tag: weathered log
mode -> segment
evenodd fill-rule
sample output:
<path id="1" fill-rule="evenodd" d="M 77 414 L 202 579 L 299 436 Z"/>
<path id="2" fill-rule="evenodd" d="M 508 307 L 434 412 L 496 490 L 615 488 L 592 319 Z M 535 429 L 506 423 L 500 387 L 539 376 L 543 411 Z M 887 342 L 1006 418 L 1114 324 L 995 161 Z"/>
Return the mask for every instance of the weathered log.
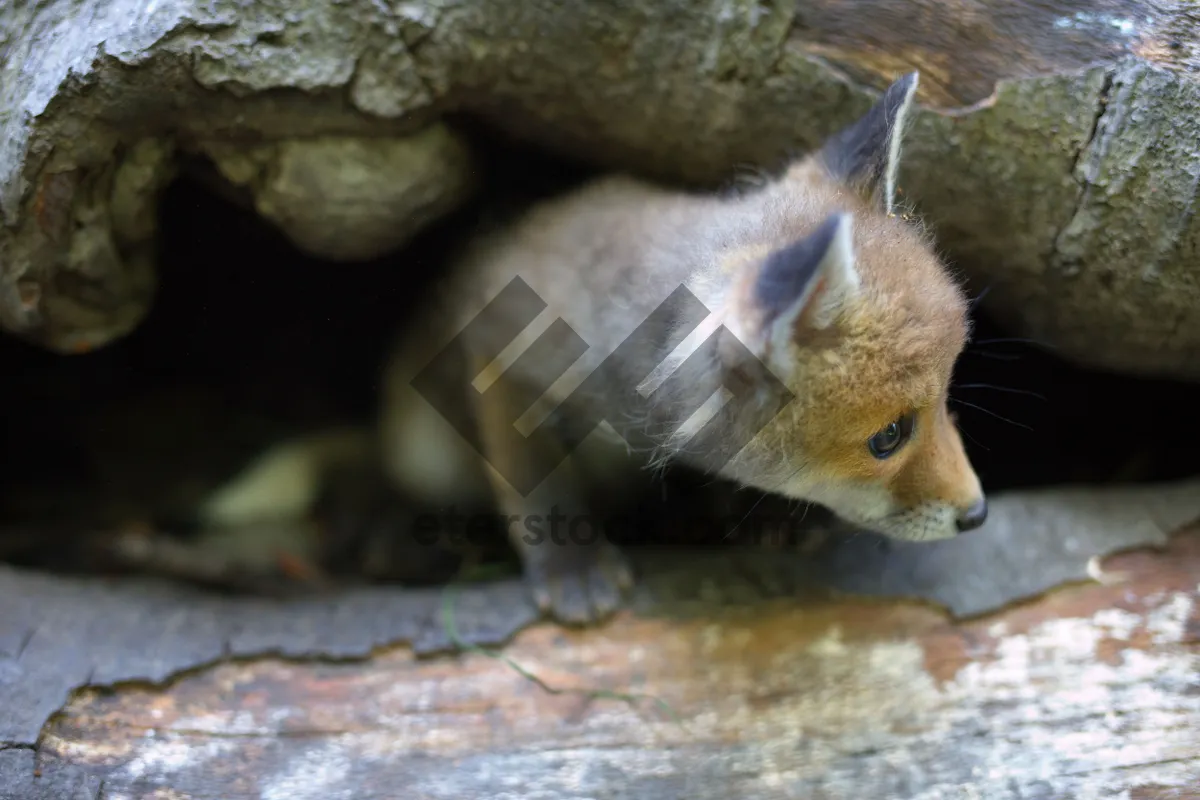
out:
<path id="1" fill-rule="evenodd" d="M 1112 582 L 1064 589 L 998 614 L 956 623 L 928 605 L 823 597 L 710 610 L 705 616 L 623 614 L 602 629 L 576 633 L 543 624 L 517 634 L 503 654 L 538 680 L 484 653 L 422 659 L 400 646 L 355 663 L 299 663 L 275 658 L 220 664 L 157 686 L 139 684 L 79 692 L 45 731 L 36 750 L 0 753 L 28 776 L 36 763 L 45 784 L 59 790 L 73 781 L 81 796 L 222 798 L 463 797 L 814 798 L 1200 798 L 1200 531 L 1178 535 L 1164 552 L 1135 552 L 1108 560 Z"/>
<path id="2" fill-rule="evenodd" d="M 397 152 L 433 146 L 409 139 L 449 111 L 464 111 L 551 148 L 669 180 L 716 182 L 743 166 L 772 167 L 787 150 L 806 148 L 865 108 L 875 91 L 900 72 L 918 67 L 924 75 L 901 185 L 933 224 L 942 246 L 968 274 L 993 287 L 986 303 L 1013 328 L 1085 363 L 1137 373 L 1200 378 L 1200 284 L 1195 267 L 1200 228 L 1192 209 L 1200 174 L 1197 13 L 1188 2 L 1129 0 L 985 3 L 978 0 L 783 4 L 670 2 L 554 5 L 486 1 L 457 6 L 426 0 L 392 5 L 363 2 L 267 6 L 193 0 L 51 2 L 0 7 L 4 58 L 0 76 L 0 206 L 0 326 L 62 352 L 104 344 L 135 326 L 153 295 L 151 206 L 182 151 L 212 152 L 233 178 L 247 181 L 261 209 L 304 245 L 333 257 L 362 256 L 404 240 L 381 234 L 381 207 L 408 231 L 464 198 L 468 167 L 451 154 L 403 178 L 411 192 L 338 173 L 337 158 L 408 171 Z M 303 154 L 307 177 L 289 170 L 287 153 Z M 332 206 L 328 200 L 358 193 L 362 202 Z"/>
<path id="3" fill-rule="evenodd" d="M 1200 487 L 1193 481 L 1164 488 L 1020 493 L 998 498 L 990 525 L 976 535 L 932 544 L 884 544 L 868 535 L 834 540 L 828 549 L 781 558 L 776 549 L 635 552 L 641 583 L 629 610 L 609 625 L 580 632 L 539 625 L 520 582 L 509 580 L 445 590 L 375 589 L 286 601 L 216 596 L 158 582 L 85 580 L 0 570 L 0 798 L 75 797 L 120 797 L 306 797 L 293 782 L 306 768 L 335 782 L 311 786 L 316 796 L 387 797 L 405 774 L 415 797 L 497 797 L 507 779 L 540 783 L 547 798 L 610 795 L 716 797 L 938 797 L 962 783 L 986 797 L 1084 797 L 1100 788 L 1200 787 L 1197 627 L 1200 532 L 1167 536 L 1200 515 Z M 550 694 L 488 657 L 456 657 L 448 607 L 464 644 L 495 646 L 551 686 L 659 695 L 683 722 L 678 725 L 650 700 L 627 707 L 609 697 Z M 1149 545 L 1161 549 L 1099 563 L 1099 556 Z M 1090 580 L 1094 583 L 1061 592 L 1054 587 Z"/>
<path id="4" fill-rule="evenodd" d="M 399 245 L 421 225 L 462 201 L 471 190 L 469 153 L 443 116 L 457 110 L 564 153 L 678 182 L 716 183 L 745 165 L 769 167 L 858 114 L 897 72 L 922 69 L 922 107 L 910 135 L 903 184 L 964 270 L 994 287 L 986 303 L 1013 326 L 1088 364 L 1200 378 L 1193 200 L 1199 174 L 1195 13 L 1181 2 L 940 3 L 659 4 L 555 5 L 343 2 L 303 8 L 178 0 L 48 3 L 0 5 L 0 327 L 62 352 L 103 345 L 134 327 L 153 298 L 154 203 L 186 152 L 205 154 L 300 246 L 331 258 L 361 258 Z M 459 622 L 468 642 L 497 645 L 516 634 L 511 653 L 550 683 L 663 693 L 686 727 L 602 699 L 541 695 L 491 660 L 421 660 L 449 645 L 437 592 L 371 591 L 288 604 L 223 599 L 144 581 L 117 585 L 0 571 L 0 797 L 75 796 L 132 796 L 301 796 L 297 773 L 321 796 L 390 796 L 409 783 L 431 797 L 503 792 L 492 775 L 534 776 L 552 797 L 645 789 L 639 796 L 944 796 L 962 782 L 985 797 L 1046 797 L 1128 790 L 1131 797 L 1182 796 L 1197 783 L 1195 653 L 1196 550 L 1190 538 L 1162 557 L 1143 554 L 1108 565 L 1128 582 L 1037 596 L 1068 580 L 1086 580 L 1092 557 L 1151 541 L 1200 512 L 1195 484 L 1124 493 L 999 498 L 985 535 L 915 549 L 856 538 L 814 561 L 672 554 L 639 562 L 649 572 L 634 609 L 607 628 L 576 635 L 535 627 L 519 583 L 463 590 Z M 838 599 L 821 588 L 939 602 L 955 614 L 993 614 L 983 622 L 955 622 L 923 605 Z M 444 695 L 413 713 L 402 695 L 373 693 L 382 683 L 423 688 L 443 680 Z M 488 718 L 460 689 L 468 673 L 507 697 Z M 426 761 L 395 751 L 419 740 L 379 710 L 434 730 Z M 948 641 L 962 668 L 913 663 Z M 1101 642 L 1092 650 L 1053 646 L 1055 630 Z M 977 734 L 969 715 L 996 720 L 1002 735 Z M 1021 671 L 1021 647 L 1054 668 Z M 640 666 L 613 653 L 648 643 Z M 285 664 L 250 659 L 273 653 L 296 660 Z M 244 758 L 243 773 L 213 771 Z"/>

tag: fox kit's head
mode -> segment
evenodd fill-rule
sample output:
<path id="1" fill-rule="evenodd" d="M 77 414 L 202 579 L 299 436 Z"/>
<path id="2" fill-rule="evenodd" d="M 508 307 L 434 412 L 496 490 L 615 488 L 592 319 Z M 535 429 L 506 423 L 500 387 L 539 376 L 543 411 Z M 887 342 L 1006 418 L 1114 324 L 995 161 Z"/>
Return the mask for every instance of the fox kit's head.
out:
<path id="1" fill-rule="evenodd" d="M 982 525 L 988 509 L 980 483 L 967 457 L 946 400 L 954 364 L 968 337 L 967 302 L 919 226 L 896 211 L 895 184 L 903 125 L 917 85 L 916 72 L 897 81 L 864 117 L 829 140 L 822 149 L 797 164 L 761 194 L 769 242 L 731 254 L 725 266 L 735 271 L 734 289 L 726 313 L 727 324 L 796 396 L 730 465 L 731 477 L 783 495 L 822 503 L 851 522 L 903 540 L 943 539 Z"/>

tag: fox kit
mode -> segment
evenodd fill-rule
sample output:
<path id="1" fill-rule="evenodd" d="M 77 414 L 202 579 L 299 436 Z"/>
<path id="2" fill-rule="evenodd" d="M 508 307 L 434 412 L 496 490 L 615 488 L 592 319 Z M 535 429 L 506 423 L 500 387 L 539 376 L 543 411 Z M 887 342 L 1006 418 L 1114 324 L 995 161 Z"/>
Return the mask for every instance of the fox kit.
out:
<path id="1" fill-rule="evenodd" d="M 627 177 L 607 177 L 531 210 L 518 224 L 480 243 L 449 274 L 434 303 L 404 339 L 387 381 L 382 423 L 388 470 L 405 488 L 439 503 L 463 506 L 496 504 L 504 515 L 534 600 L 562 621 L 590 622 L 616 609 L 632 578 L 619 550 L 596 532 L 584 506 L 588 482 L 617 480 L 640 467 L 676 462 L 707 469 L 747 487 L 824 505 L 850 522 L 902 540 L 944 539 L 984 524 L 986 500 L 946 404 L 952 370 L 968 336 L 967 303 L 922 229 L 896 210 L 895 187 L 902 132 L 919 78 L 915 72 L 895 82 L 866 115 L 764 185 L 736 194 L 712 196 L 671 191 Z M 768 409 L 753 430 L 709 423 L 698 408 L 732 402 L 718 386 L 741 386 L 740 409 Z M 444 386 L 457 375 L 457 394 L 431 392 L 432 369 Z M 614 365 L 604 358 L 633 339 L 639 342 Z M 508 314 L 482 311 L 499 295 Z M 445 354 L 451 341 L 458 355 L 452 370 Z M 647 358 L 660 366 L 647 378 Z M 604 365 L 603 380 L 589 379 Z"/>

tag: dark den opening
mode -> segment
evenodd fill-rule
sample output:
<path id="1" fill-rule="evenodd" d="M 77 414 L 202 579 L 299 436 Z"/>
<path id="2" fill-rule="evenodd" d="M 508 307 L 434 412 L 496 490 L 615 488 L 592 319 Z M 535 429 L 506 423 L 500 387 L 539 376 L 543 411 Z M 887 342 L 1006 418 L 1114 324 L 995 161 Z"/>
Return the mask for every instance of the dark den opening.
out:
<path id="1" fill-rule="evenodd" d="M 369 263 L 327 263 L 301 254 L 268 224 L 211 188 L 201 164 L 171 187 L 163 200 L 159 296 L 153 311 L 137 331 L 119 343 L 89 355 L 62 358 L 5 337 L 0 348 L 10 379 L 0 397 L 0 437 L 5 457 L 0 464 L 0 539 L 51 541 L 54 526 L 83 528 L 110 488 L 146 480 L 152 495 L 184 504 L 251 457 L 291 433 L 339 423 L 368 421 L 373 413 L 380 365 L 393 341 L 397 324 L 419 298 L 419 290 L 482 215 L 517 209 L 542 194 L 577 181 L 587 171 L 523 148 L 494 144 L 484 196 L 426 231 L 404 251 Z M 988 319 L 986 297 L 976 312 L 976 337 L 959 361 L 952 402 L 971 457 L 988 491 L 1069 483 L 1137 482 L 1178 478 L 1196 472 L 1192 457 L 1200 445 L 1194 410 L 1200 407 L 1200 385 L 1125 378 L 1073 366 L 1035 343 L 1016 340 Z M 54 566 L 59 547 L 0 546 L 0 559 Z M 99 475 L 89 454 L 96 446 L 120 449 L 113 472 Z M 136 421 L 137 436 L 114 443 L 114 416 Z M 108 518 L 97 511 L 94 526 Z M 44 519 L 44 531 L 30 533 Z"/>

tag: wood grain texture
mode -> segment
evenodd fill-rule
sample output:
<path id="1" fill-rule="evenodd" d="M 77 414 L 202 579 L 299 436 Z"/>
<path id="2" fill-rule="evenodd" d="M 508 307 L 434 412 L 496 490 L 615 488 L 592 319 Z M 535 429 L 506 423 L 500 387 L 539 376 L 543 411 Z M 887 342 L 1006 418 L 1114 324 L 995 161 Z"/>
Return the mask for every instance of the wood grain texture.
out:
<path id="1" fill-rule="evenodd" d="M 708 550 L 677 546 L 631 553 L 641 580 L 630 605 L 639 615 L 701 619 L 726 607 L 839 593 L 889 600 L 904 597 L 938 605 L 958 620 L 993 612 L 1065 584 L 1089 579 L 1089 562 L 1131 548 L 1165 545 L 1168 535 L 1200 517 L 1200 482 L 1184 481 L 1171 485 L 1095 489 L 1067 488 L 996 496 L 987 526 L 971 536 L 929 544 L 893 542 L 866 533 L 827 535 L 828 545 L 816 551 L 787 553 L 774 545 L 777 524 L 804 521 L 767 514 L 740 524 L 730 547 Z M 419 656 L 444 651 L 451 643 L 441 617 L 440 590 L 391 587 L 337 591 L 279 600 L 209 593 L 163 580 L 71 578 L 0 567 L 0 747 L 34 748 L 48 719 L 79 688 L 141 681 L 161 684 L 181 672 L 223 660 L 275 654 L 297 659 L 363 659 L 378 648 L 408 644 Z M 464 587 L 458 602 L 461 639 L 476 645 L 498 645 L 538 618 L 520 582 L 510 579 Z M 679 519 L 680 534 L 702 521 Z"/>
<path id="2" fill-rule="evenodd" d="M 1193 481 L 1166 487 L 1017 493 L 997 499 L 993 519 L 978 535 L 922 547 L 854 535 L 808 556 L 760 550 L 642 552 L 636 562 L 643 579 L 630 611 L 605 627 L 579 633 L 537 624 L 519 585 L 510 581 L 464 587 L 453 601 L 461 637 L 469 643 L 497 646 L 552 687 L 657 695 L 671 712 L 646 699 L 632 706 L 607 697 L 548 693 L 500 662 L 482 655 L 453 656 L 442 592 L 380 589 L 285 601 L 224 598 L 150 581 L 108 582 L 0 572 L 0 728 L 0 797 L 391 797 L 401 783 L 415 796 L 854 797 L 858 780 L 881 797 L 944 797 L 966 783 L 981 797 L 1103 797 L 1111 786 L 1187 787 L 1195 775 L 1197 671 L 1195 594 L 1200 586 L 1200 532 L 1165 536 L 1200 514 L 1200 495 Z M 1167 548 L 1115 557 L 1098 574 L 1087 562 L 1141 544 Z M 1054 591 L 1065 582 L 1086 580 L 1089 573 L 1104 583 Z"/>
<path id="3" fill-rule="evenodd" d="M 104 798 L 315 798 L 610 797 L 979 798 L 1198 797 L 1200 789 L 1200 529 L 1176 536 L 1163 552 L 1139 551 L 1110 558 L 1105 568 L 1115 582 L 1063 588 L 1014 609 L 961 623 L 923 604 L 838 598 L 770 602 L 686 620 L 624 613 L 602 629 L 576 633 L 541 624 L 520 632 L 504 653 L 557 689 L 647 693 L 669 706 L 546 692 L 500 661 L 480 654 L 418 658 L 407 648 L 385 648 L 365 662 L 316 664 L 267 659 L 229 663 L 191 673 L 160 687 L 136 684 L 79 693 L 47 729 L 37 751 L 43 772 L 73 768 L 102 786 Z"/>
<path id="4" fill-rule="evenodd" d="M 183 152 L 208 152 L 250 190 L 271 219 L 302 221 L 300 243 L 325 249 L 333 237 L 384 246 L 377 209 L 387 201 L 388 182 L 338 178 L 339 163 L 404 165 L 384 153 L 451 112 L 462 112 L 553 151 L 675 182 L 712 184 L 729 180 L 739 169 L 774 169 L 789 151 L 806 150 L 866 109 L 879 91 L 900 73 L 921 69 L 921 87 L 900 181 L 905 194 L 933 225 L 940 245 L 979 285 L 993 285 L 986 304 L 1018 334 L 1041 340 L 1081 363 L 1139 374 L 1200 378 L 1200 293 L 1193 269 L 1200 235 L 1194 204 L 1200 177 L 1200 109 L 1195 5 L 1188 0 L 933 0 L 613 2 L 570 6 L 490 0 L 465 4 L 348 2 L 250 8 L 231 0 L 53 0 L 0 6 L 0 107 L 0 208 L 0 327 L 63 353 L 98 346 L 126 334 L 142 318 L 153 295 L 152 225 L 124 225 L 154 203 Z M 454 197 L 463 177 L 456 161 L 414 182 L 414 196 Z M 284 166 L 283 151 L 296 153 L 306 168 L 280 182 L 262 178 Z M 413 214 L 426 222 L 450 203 L 421 204 Z M 303 144 L 315 137 L 336 137 L 337 146 Z"/>

